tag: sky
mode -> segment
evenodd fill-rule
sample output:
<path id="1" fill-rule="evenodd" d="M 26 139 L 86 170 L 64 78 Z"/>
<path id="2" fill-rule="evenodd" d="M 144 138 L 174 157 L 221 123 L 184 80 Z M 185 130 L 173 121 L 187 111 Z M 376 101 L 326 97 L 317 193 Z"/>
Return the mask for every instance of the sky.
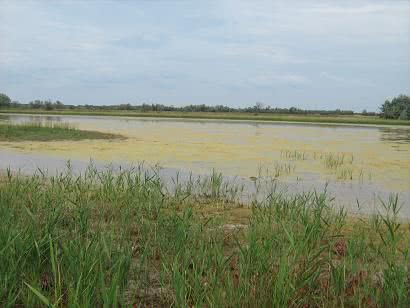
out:
<path id="1" fill-rule="evenodd" d="M 297 107 L 307 109 L 339 109 L 377 111 L 384 100 L 402 94 L 410 94 L 410 1 L 357 0 L 353 1 L 292 1 L 223 0 L 215 1 L 159 1 L 48 1 L 0 0 L 0 91 L 21 102 L 37 99 L 59 100 L 68 104 L 84 104 L 155 103 L 179 106 L 191 104 L 226 105 L 234 107 L 251 106 L 258 102 L 275 107 Z"/>

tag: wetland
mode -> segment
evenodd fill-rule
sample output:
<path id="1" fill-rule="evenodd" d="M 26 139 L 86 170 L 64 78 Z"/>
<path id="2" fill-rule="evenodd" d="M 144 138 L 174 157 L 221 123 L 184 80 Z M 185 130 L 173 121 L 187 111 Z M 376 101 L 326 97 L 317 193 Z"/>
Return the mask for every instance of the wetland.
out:
<path id="1" fill-rule="evenodd" d="M 224 307 L 261 306 L 278 307 L 389 306 L 406 307 L 409 302 L 409 190 L 410 141 L 408 127 L 279 123 L 247 121 L 202 120 L 74 116 L 5 115 L 0 117 L 1 126 L 47 128 L 47 138 L 40 138 L 42 131 L 16 139 L 9 136 L 0 140 L 0 210 L 3 220 L 0 230 L 0 283 L 0 304 L 6 306 L 45 307 L 92 306 L 211 306 Z M 80 138 L 55 139 L 65 129 L 86 133 Z M 94 139 L 88 132 L 97 133 L 104 138 Z"/>
<path id="2" fill-rule="evenodd" d="M 386 199 L 390 193 L 398 193 L 403 201 L 407 203 L 410 197 L 410 127 L 391 127 L 387 126 L 284 123 L 272 123 L 249 121 L 203 120 L 82 116 L 5 115 L 0 119 L 4 123 L 20 124 L 29 122 L 36 123 L 64 123 L 85 131 L 98 132 L 104 136 L 120 136 L 124 138 L 106 138 L 75 140 L 35 141 L 25 140 L 14 141 L 2 140 L 0 144 L 3 169 L 9 164 L 17 169 L 28 168 L 27 162 L 34 162 L 41 167 L 51 166 L 55 168 L 65 166 L 65 161 L 87 162 L 91 159 L 101 164 L 137 164 L 141 162 L 151 166 L 160 166 L 168 171 L 169 178 L 179 172 L 185 174 L 192 172 L 197 175 L 208 174 L 215 170 L 227 177 L 237 177 L 250 188 L 256 180 L 272 178 L 296 191 L 323 190 L 326 185 L 341 204 L 354 209 L 358 201 L 369 207 L 379 203 L 379 197 Z"/>

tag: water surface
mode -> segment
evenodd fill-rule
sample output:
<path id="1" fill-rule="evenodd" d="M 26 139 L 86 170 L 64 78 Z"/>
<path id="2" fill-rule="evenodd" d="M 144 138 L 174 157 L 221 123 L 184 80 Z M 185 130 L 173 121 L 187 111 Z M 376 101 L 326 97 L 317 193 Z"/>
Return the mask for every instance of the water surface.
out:
<path id="1" fill-rule="evenodd" d="M 16 168 L 19 164 L 10 157 L 14 153 L 25 154 L 20 164 L 24 165 L 28 155 L 35 155 L 37 161 L 41 157 L 47 161 L 51 159 L 87 161 L 91 158 L 101 162 L 117 162 L 132 163 L 144 161 L 150 164 L 157 164 L 170 169 L 190 171 L 199 174 L 209 173 L 213 168 L 228 176 L 239 176 L 246 179 L 267 175 L 276 177 L 286 183 L 298 183 L 302 186 L 311 185 L 322 186 L 329 182 L 335 187 L 339 187 L 346 195 L 346 187 L 350 189 L 353 195 L 345 198 L 350 200 L 355 197 L 354 191 L 364 190 L 373 197 L 378 194 L 399 193 L 405 196 L 410 193 L 410 127 L 388 127 L 345 125 L 334 125 L 268 122 L 174 119 L 101 117 L 93 116 L 48 116 L 6 115 L 0 120 L 16 123 L 31 121 L 51 121 L 68 122 L 82 129 L 123 134 L 127 140 L 99 140 L 36 142 L 0 142 L 0 148 Z M 344 156 L 344 163 L 335 169 L 326 166 L 325 157 L 336 157 Z M 303 154 L 303 158 L 297 156 L 291 153 Z M 2 156 L 4 166 L 8 160 Z"/>

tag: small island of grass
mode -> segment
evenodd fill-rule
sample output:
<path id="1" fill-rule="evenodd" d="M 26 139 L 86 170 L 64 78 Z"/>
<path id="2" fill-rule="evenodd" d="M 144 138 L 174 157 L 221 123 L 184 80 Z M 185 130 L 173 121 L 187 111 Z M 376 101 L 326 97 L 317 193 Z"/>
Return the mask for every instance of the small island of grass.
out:
<path id="1" fill-rule="evenodd" d="M 95 131 L 81 130 L 67 123 L 57 123 L 29 122 L 31 123 L 13 124 L 8 123 L 0 124 L 0 141 L 51 141 L 70 140 L 101 139 L 112 139 L 125 138 L 122 136 L 117 134 L 113 134 Z"/>

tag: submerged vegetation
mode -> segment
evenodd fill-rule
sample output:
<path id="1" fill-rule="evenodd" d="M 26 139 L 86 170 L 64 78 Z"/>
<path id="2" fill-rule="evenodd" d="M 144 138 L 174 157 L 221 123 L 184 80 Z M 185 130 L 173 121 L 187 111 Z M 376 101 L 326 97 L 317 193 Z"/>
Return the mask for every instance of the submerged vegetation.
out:
<path id="1" fill-rule="evenodd" d="M 43 141 L 66 140 L 98 139 L 106 139 L 121 138 L 120 135 L 91 131 L 80 130 L 74 126 L 73 126 L 68 123 L 42 122 L 28 122 L 30 123 L 16 124 L 4 123 L 0 125 L 0 141 Z"/>
<path id="2" fill-rule="evenodd" d="M 245 207 L 238 202 L 238 195 L 241 191 L 223 181 L 222 176 L 215 172 L 207 178 L 182 180 L 175 179 L 174 189 L 168 189 L 160 179 L 157 172 L 141 169 L 98 171 L 91 165 L 82 175 L 74 175 L 69 167 L 59 175 L 49 177 L 40 172 L 28 177 L 8 172 L 1 177 L 0 188 L 0 260 L 0 306 L 78 306 L 83 307 L 131 305 L 190 307 L 194 306 L 223 307 L 264 306 L 277 307 L 367 306 L 372 307 L 408 307 L 410 298 L 409 246 L 410 230 L 407 224 L 401 224 L 397 217 L 400 207 L 397 197 L 393 197 L 384 204 L 385 212 L 368 218 L 349 218 L 344 211 L 332 207 L 332 201 L 326 194 L 313 192 L 292 196 L 286 196 L 274 191 L 263 201 L 254 200 L 251 207 Z"/>

